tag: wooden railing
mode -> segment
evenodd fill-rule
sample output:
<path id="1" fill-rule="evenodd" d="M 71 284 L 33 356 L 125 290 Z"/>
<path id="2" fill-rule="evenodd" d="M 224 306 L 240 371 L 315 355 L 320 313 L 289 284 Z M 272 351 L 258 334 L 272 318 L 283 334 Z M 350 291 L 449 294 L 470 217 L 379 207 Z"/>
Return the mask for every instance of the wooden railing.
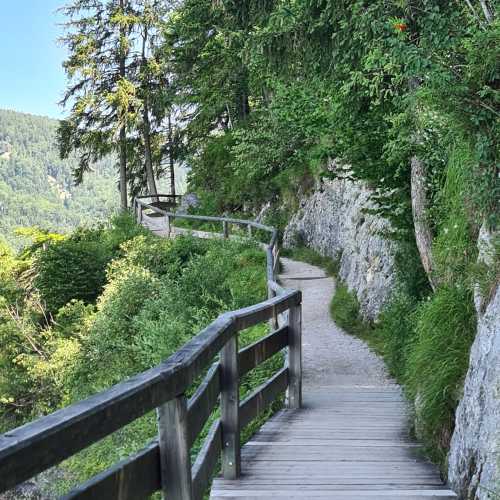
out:
<path id="1" fill-rule="evenodd" d="M 222 222 L 222 235 L 227 237 L 229 225 L 236 224 L 266 231 L 271 234 L 270 243 L 266 246 L 269 299 L 252 306 L 223 314 L 164 362 L 109 389 L 0 436 L 0 493 L 7 490 L 71 456 L 154 409 L 158 412 L 158 438 L 143 450 L 93 478 L 72 491 L 64 499 L 103 499 L 138 500 L 161 489 L 168 500 L 201 500 L 221 459 L 223 476 L 229 480 L 240 476 L 240 431 L 283 392 L 287 392 L 286 404 L 290 408 L 300 408 L 301 402 L 301 292 L 282 289 L 275 281 L 277 257 L 277 234 L 274 229 L 251 221 L 182 215 L 167 213 L 141 200 L 136 200 L 134 205 L 138 219 L 146 207 L 168 217 L 169 221 L 178 218 Z M 241 402 L 239 396 L 239 379 L 254 368 L 287 347 L 286 363 L 279 371 Z M 238 350 L 238 332 L 268 320 L 273 324 L 271 333 L 243 350 Z M 195 461 L 191 464 L 190 449 L 219 403 L 221 415 L 212 425 Z M 187 398 L 186 391 L 204 374 L 203 380 L 191 398 Z M 278 325 L 278 317 L 282 317 L 282 326 Z"/>
<path id="2" fill-rule="evenodd" d="M 275 282 L 279 259 L 278 233 L 275 228 L 250 220 L 221 217 L 183 214 L 164 210 L 144 201 L 146 196 L 134 198 L 133 208 L 136 219 L 139 224 L 144 224 L 149 218 L 145 211 L 147 210 L 163 216 L 164 223 L 161 227 L 168 238 L 172 234 L 173 224 L 174 219 L 221 224 L 222 233 L 211 233 L 210 236 L 215 237 L 229 238 L 231 234 L 231 226 L 245 227 L 247 232 L 248 237 L 252 237 L 254 231 L 262 231 L 270 234 L 270 239 L 268 244 L 263 245 L 266 255 L 266 272 L 268 283 L 268 298 L 276 297 L 276 287 L 270 285 Z M 273 321 L 276 328 L 277 320 L 274 315 Z M 193 231 L 197 234 L 201 231 Z"/>

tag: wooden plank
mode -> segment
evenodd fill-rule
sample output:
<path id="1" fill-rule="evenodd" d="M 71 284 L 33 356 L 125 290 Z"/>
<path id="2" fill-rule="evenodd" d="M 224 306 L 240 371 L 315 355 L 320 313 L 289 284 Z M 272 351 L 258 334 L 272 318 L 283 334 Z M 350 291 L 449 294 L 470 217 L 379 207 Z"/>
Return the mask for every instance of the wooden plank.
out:
<path id="1" fill-rule="evenodd" d="M 247 397 L 240 405 L 240 423 L 242 427 L 248 425 L 253 419 L 276 399 L 278 395 L 286 390 L 288 383 L 288 369 L 284 367 L 265 383 L 260 386 Z"/>
<path id="2" fill-rule="evenodd" d="M 216 405 L 220 394 L 220 363 L 213 363 L 215 364 L 211 367 L 203 381 L 190 399 L 188 405 L 188 418 L 189 446 L 192 446 L 201 431 Z"/>
<path id="3" fill-rule="evenodd" d="M 74 489 L 62 498 L 62 500 L 93 500 L 97 498 L 125 500 L 136 500 L 145 499 L 161 488 L 159 444 L 155 441 L 138 453 L 117 464 Z"/>
<path id="4" fill-rule="evenodd" d="M 221 371 L 221 416 L 223 449 L 222 458 L 222 469 L 224 478 L 229 479 L 236 479 L 240 474 L 241 470 L 240 439 L 239 394 L 238 337 L 234 335 L 226 344 L 222 350 L 220 359 Z"/>
<path id="5" fill-rule="evenodd" d="M 192 485 L 189 438 L 188 426 L 187 398 L 182 395 L 160 406 L 157 410 L 158 416 L 158 423 L 162 489 L 165 497 L 169 500 L 192 500 Z"/>
<path id="6" fill-rule="evenodd" d="M 274 280 L 270 280 L 268 283 L 269 288 L 270 288 L 278 295 L 284 294 L 286 290 L 275 281 Z"/>
<path id="7" fill-rule="evenodd" d="M 228 315 L 222 315 L 162 364 L 127 380 L 103 392 L 42 418 L 6 433 L 0 437 L 0 492 L 5 491 L 66 458 L 122 427 L 186 390 L 234 333 L 234 319 Z"/>
<path id="8" fill-rule="evenodd" d="M 282 327 L 243 349 L 239 353 L 239 375 L 241 377 L 257 366 L 277 353 L 288 345 L 288 326 L 286 325 Z"/>
<path id="9" fill-rule="evenodd" d="M 220 419 L 217 419 L 212 425 L 205 440 L 204 444 L 200 451 L 192 469 L 193 483 L 193 496 L 194 500 L 203 500 L 205 492 L 209 485 L 212 477 L 217 467 L 222 449 L 222 436 Z"/>
<path id="10" fill-rule="evenodd" d="M 456 494 L 450 490 L 431 489 L 427 491 L 422 491 L 419 489 L 392 490 L 388 489 L 375 491 L 369 491 L 357 489 L 348 491 L 346 490 L 333 491 L 312 490 L 307 492 L 306 498 L 303 491 L 281 491 L 277 489 L 263 490 L 265 491 L 245 490 L 231 491 L 217 490 L 213 491 L 211 498 L 214 500 L 271 500 L 285 497 L 294 499 L 327 498 L 330 500 L 344 500 L 348 499 L 363 500 L 385 500 L 389 499 L 406 500 L 449 500 L 457 498 Z"/>
<path id="11" fill-rule="evenodd" d="M 238 488 L 244 488 L 256 486 L 279 486 L 283 489 L 293 489 L 293 487 L 322 486 L 333 489 L 337 486 L 365 486 L 370 485 L 377 486 L 384 485 L 387 487 L 405 485 L 437 487 L 443 485 L 439 476 L 433 475 L 418 477 L 386 477 L 382 476 L 374 477 L 348 477 L 345 475 L 341 477 L 333 477 L 329 475 L 319 475 L 310 471 L 309 475 L 304 474 L 300 475 L 292 474 L 287 478 L 282 476 L 266 477 L 261 476 L 257 478 L 252 477 L 239 479 L 237 484 Z M 228 489 L 234 489 L 235 483 L 218 479 L 217 484 L 217 490 Z"/>
<path id="12" fill-rule="evenodd" d="M 276 441 L 262 441 L 256 440 L 245 443 L 245 446 L 267 446 L 271 445 L 275 447 L 281 446 L 292 447 L 299 447 L 304 446 L 315 447 L 325 447 L 326 443 L 329 447 L 334 445 L 341 447 L 346 446 L 381 447 L 399 447 L 418 448 L 422 446 L 416 443 L 407 441 L 364 439 L 342 439 L 337 437 L 337 438 L 328 439 L 323 441 L 318 440 L 318 441 L 303 439 L 290 439 L 286 441 L 274 440 Z"/>
<path id="13" fill-rule="evenodd" d="M 320 490 L 323 491 L 348 491 L 352 490 L 359 491 L 392 491 L 405 490 L 409 488 L 418 489 L 419 492 L 428 490 L 433 491 L 447 491 L 433 484 L 421 484 L 409 485 L 405 484 L 397 485 L 392 485 L 385 483 L 372 485 L 354 484 L 323 484 L 319 485 L 311 484 L 301 484 L 284 485 L 278 484 L 274 486 L 275 491 L 286 492 L 302 492 L 304 498 L 308 499 L 308 492 Z M 217 481 L 217 486 L 213 488 L 213 493 L 218 494 L 225 491 L 234 493 L 236 491 L 253 491 L 255 492 L 272 490 L 272 485 L 246 484 L 239 488 L 227 489 L 229 488 L 219 488 Z M 239 485 L 239 479 L 234 485 Z"/>

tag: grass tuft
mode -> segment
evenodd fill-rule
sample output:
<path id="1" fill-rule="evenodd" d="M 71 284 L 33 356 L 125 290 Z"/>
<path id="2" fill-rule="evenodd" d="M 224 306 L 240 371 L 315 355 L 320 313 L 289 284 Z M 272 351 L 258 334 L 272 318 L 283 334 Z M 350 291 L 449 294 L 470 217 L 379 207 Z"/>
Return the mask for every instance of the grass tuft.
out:
<path id="1" fill-rule="evenodd" d="M 281 249 L 281 256 L 304 262 L 322 268 L 329 276 L 338 277 L 340 266 L 340 259 L 335 259 L 331 257 L 327 257 L 320 255 L 317 251 L 303 246 L 290 249 Z"/>

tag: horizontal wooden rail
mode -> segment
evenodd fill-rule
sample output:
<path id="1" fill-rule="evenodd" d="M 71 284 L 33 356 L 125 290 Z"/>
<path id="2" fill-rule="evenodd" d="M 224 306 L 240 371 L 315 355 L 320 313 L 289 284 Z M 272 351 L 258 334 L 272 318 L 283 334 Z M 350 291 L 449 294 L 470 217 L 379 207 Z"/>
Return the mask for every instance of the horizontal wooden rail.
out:
<path id="1" fill-rule="evenodd" d="M 216 363 L 209 371 L 204 380 L 190 400 L 188 407 L 188 420 L 189 446 L 192 446 L 217 404 L 220 392 L 220 364 Z"/>
<path id="2" fill-rule="evenodd" d="M 288 385 L 288 368 L 284 367 L 271 378 L 250 394 L 240 405 L 240 424 L 244 426 L 248 425 L 253 419 L 273 402 L 279 394 L 285 391 Z"/>
<path id="3" fill-rule="evenodd" d="M 140 195 L 135 197 L 135 199 L 141 200 L 139 199 L 159 198 L 180 198 L 184 197 L 182 195 L 172 194 L 162 194 L 160 193 L 153 196 L 147 195 Z"/>
<path id="4" fill-rule="evenodd" d="M 146 207 L 169 217 L 223 222 L 225 228 L 229 224 L 238 224 L 269 232 L 272 242 L 266 246 L 269 298 L 257 304 L 221 315 L 164 362 L 109 389 L 0 436 L 0 493 L 55 465 L 154 409 L 158 411 L 159 441 L 151 443 L 148 447 L 81 485 L 67 495 L 67 499 L 116 498 L 122 500 L 145 498 L 161 488 L 168 500 L 201 500 L 222 453 L 223 470 L 235 478 L 239 473 L 239 430 L 254 418 L 283 392 L 288 389 L 290 401 L 300 402 L 300 334 L 301 292 L 281 288 L 275 281 L 277 251 L 277 233 L 273 228 L 251 221 L 213 217 L 171 214 L 135 198 L 134 204 L 141 211 Z M 242 402 L 238 402 L 239 378 L 288 346 L 288 364 Z M 238 352 L 237 338 L 240 331 L 269 320 L 274 327 L 270 334 Z M 188 453 L 220 402 L 222 417 L 214 422 L 192 467 Z M 184 393 L 204 374 L 203 379 L 188 402 Z M 286 311 L 291 320 L 278 329 L 277 316 Z M 213 362 L 221 352 L 220 361 Z"/>
<path id="5" fill-rule="evenodd" d="M 240 377 L 246 374 L 254 368 L 285 348 L 288 344 L 288 326 L 285 325 L 278 330 L 271 333 L 240 351 L 239 356 L 239 373 Z"/>
<path id="6" fill-rule="evenodd" d="M 202 500 L 205 492 L 209 485 L 213 474 L 217 466 L 222 448 L 222 428 L 220 419 L 217 419 L 212 426 L 193 466 L 192 472 L 193 480 L 193 500 Z"/>
<path id="7" fill-rule="evenodd" d="M 87 500 L 106 499 L 133 500 L 147 498 L 161 488 L 160 463 L 160 453 L 158 443 L 153 442 L 143 450 L 117 464 L 74 489 L 61 499 L 66 500 Z"/>

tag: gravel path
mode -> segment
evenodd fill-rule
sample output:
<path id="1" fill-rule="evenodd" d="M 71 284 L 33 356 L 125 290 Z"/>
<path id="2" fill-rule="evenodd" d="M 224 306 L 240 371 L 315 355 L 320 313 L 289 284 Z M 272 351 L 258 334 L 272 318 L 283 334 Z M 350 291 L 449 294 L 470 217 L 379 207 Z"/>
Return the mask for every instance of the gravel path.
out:
<path id="1" fill-rule="evenodd" d="M 280 275 L 280 281 L 288 288 L 300 289 L 303 294 L 302 310 L 303 336 L 303 383 L 306 388 L 319 388 L 325 386 L 386 386 L 394 384 L 388 375 L 383 361 L 367 347 L 363 341 L 347 334 L 332 321 L 329 309 L 335 288 L 334 279 L 327 276 L 323 270 L 310 264 L 282 258 L 283 271 Z"/>

